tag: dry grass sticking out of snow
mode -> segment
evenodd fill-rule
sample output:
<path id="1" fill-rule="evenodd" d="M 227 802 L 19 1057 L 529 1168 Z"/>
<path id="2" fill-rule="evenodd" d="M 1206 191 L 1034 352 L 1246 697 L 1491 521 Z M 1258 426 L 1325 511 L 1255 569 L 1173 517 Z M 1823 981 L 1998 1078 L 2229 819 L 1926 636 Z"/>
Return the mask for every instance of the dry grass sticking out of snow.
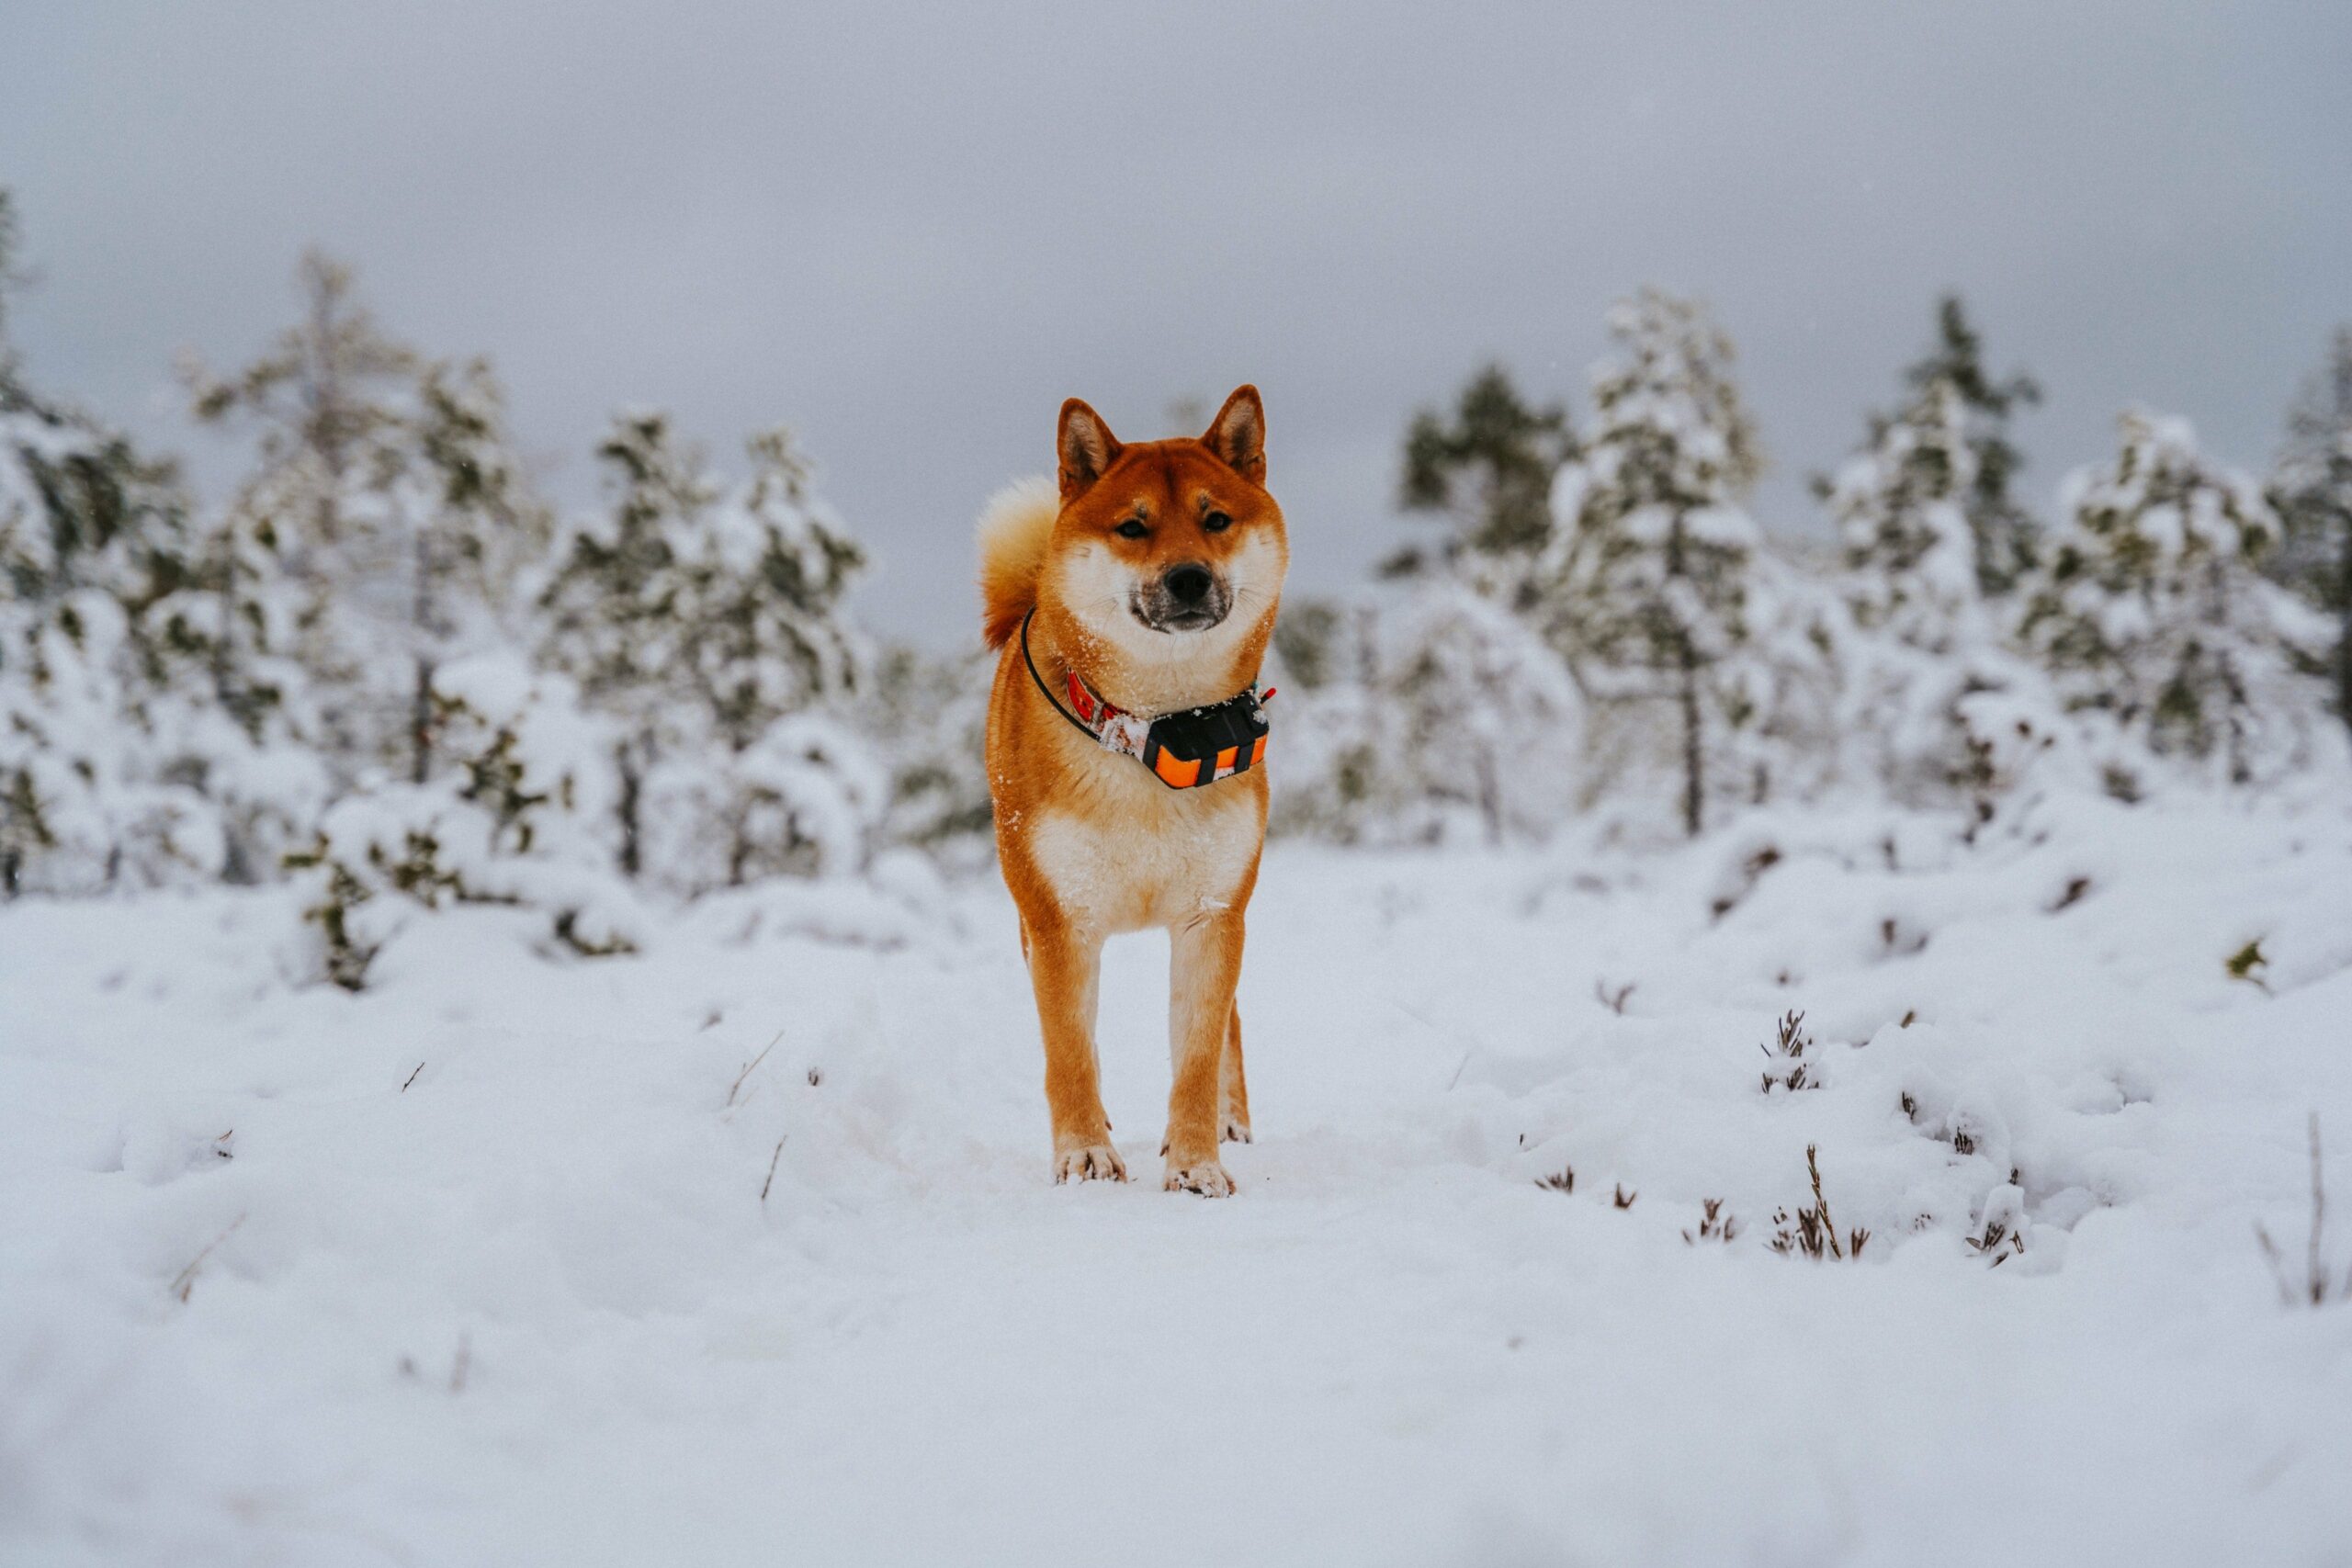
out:
<path id="1" fill-rule="evenodd" d="M 2309 1117 L 2352 1152 L 2352 817 L 2062 801 L 1962 847 L 1942 824 L 1902 816 L 1762 815 L 1690 848 L 1640 854 L 1570 841 L 1532 858 L 1273 852 L 1262 879 L 1244 990 L 1257 1144 L 1227 1150 L 1241 1196 L 1210 1204 L 1134 1185 L 1050 1186 L 1034 1021 L 1007 902 L 993 888 L 795 889 L 709 901 L 627 958 L 567 961 L 514 911 L 464 909 L 404 930 L 362 996 L 287 983 L 297 912 L 278 891 L 9 907 L 0 924 L 0 1560 L 33 1563 L 1182 1562 L 2175 1562 L 2337 1561 L 2352 1547 L 2352 1303 L 2283 1305 L 2256 1224 L 2299 1275 L 2312 1218 Z M 1102 1008 L 1106 1093 L 1130 1165 L 1152 1170 L 1166 1078 L 1161 942 L 1114 943 Z M 2352 1260 L 2352 1223 L 2324 1215 L 2316 1245 L 2338 1273 Z M 2328 1172 L 2352 1215 L 2352 1153 Z"/>

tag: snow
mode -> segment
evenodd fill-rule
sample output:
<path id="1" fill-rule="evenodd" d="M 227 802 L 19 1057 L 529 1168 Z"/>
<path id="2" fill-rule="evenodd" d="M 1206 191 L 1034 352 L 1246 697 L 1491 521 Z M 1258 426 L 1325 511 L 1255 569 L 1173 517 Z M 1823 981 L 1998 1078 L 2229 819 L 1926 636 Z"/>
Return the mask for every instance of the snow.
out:
<path id="1" fill-rule="evenodd" d="M 2352 809 L 2317 789 L 2297 802 L 2168 794 L 2134 807 L 2071 794 L 2023 805 L 1963 845 L 1947 818 L 1770 807 L 1685 848 L 1611 844 L 1591 819 L 1539 850 L 1404 854 L 1277 845 L 1261 879 L 1242 990 L 1257 1143 L 1226 1152 L 1241 1195 L 1213 1203 L 1135 1184 L 1051 1187 L 1034 1015 L 1009 901 L 989 878 L 946 885 L 905 855 L 865 880 L 767 883 L 653 919 L 635 956 L 570 959 L 530 909 L 459 906 L 404 924 L 356 995 L 301 981 L 298 890 L 216 888 L 0 908 L 0 1556 L 22 1563 L 1272 1562 L 1313 1563 L 2321 1562 L 2352 1552 L 2352 1306 L 2286 1308 L 2252 1233 L 2263 1223 L 2299 1269 L 2308 1213 L 2306 1115 L 2323 1116 L 2338 1191 L 2352 1190 Z M 1166 1089 L 1164 946 L 1135 937 L 1113 944 L 1102 1007 L 1106 1098 L 1129 1168 L 1151 1176 Z M 1805 1204 L 1809 1144 L 1839 1230 L 1872 1233 L 1855 1263 L 1774 1254 L 1773 1212 Z M 1809 1088 L 1763 1089 L 1775 1019 L 1804 1010 Z M 1734 1239 L 1685 1242 L 1710 1197 L 1737 1219 Z M 2324 1238 L 2337 1272 L 2352 1265 L 2352 1224 Z M 2225 962 L 2254 941 L 2265 961 L 2236 980 Z M 1989 1218 L 2024 1239 L 1977 1253 Z"/>

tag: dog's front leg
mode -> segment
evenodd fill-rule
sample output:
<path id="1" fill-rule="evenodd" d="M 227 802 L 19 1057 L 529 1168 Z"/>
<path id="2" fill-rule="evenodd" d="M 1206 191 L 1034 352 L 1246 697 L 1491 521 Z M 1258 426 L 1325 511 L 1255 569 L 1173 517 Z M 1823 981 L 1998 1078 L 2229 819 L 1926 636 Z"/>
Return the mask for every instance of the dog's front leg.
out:
<path id="1" fill-rule="evenodd" d="M 1046 1088 L 1053 1136 L 1055 1181 L 1127 1179 L 1124 1165 L 1110 1141 L 1108 1119 L 1100 1097 L 1098 1061 L 1094 1039 L 1102 938 L 1057 918 L 1023 925 L 1023 934 L 1039 1013 L 1046 1055 Z"/>
<path id="2" fill-rule="evenodd" d="M 1218 1158 L 1224 1089 L 1224 1065 L 1244 941 L 1244 920 L 1238 909 L 1217 909 L 1171 931 L 1170 1047 L 1174 1068 L 1166 1143 L 1165 1188 L 1219 1197 L 1232 1194 L 1235 1186 Z"/>

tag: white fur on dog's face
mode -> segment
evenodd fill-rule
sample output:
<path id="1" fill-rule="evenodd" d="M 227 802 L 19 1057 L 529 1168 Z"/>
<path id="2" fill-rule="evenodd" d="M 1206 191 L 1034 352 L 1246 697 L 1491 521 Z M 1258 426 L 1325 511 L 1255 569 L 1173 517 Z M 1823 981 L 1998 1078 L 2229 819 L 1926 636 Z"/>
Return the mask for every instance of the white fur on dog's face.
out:
<path id="1" fill-rule="evenodd" d="M 1286 565 L 1284 552 L 1272 533 L 1257 530 L 1228 556 L 1219 574 L 1232 601 L 1229 611 L 1216 626 L 1193 631 L 1153 629 L 1137 619 L 1131 606 L 1145 584 L 1142 575 L 1102 544 L 1090 542 L 1057 555 L 1057 596 L 1082 627 L 1127 659 L 1142 665 L 1167 666 L 1225 655 L 1261 622 L 1279 592 Z"/>

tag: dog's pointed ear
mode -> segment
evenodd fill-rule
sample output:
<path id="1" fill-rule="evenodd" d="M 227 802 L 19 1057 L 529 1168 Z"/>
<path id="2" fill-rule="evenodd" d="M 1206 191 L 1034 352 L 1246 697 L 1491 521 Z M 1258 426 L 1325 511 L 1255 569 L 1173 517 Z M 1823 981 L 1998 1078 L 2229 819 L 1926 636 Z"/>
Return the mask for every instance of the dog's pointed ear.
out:
<path id="1" fill-rule="evenodd" d="M 1244 479 L 1261 485 L 1265 477 L 1265 418 L 1260 395 L 1254 385 L 1244 384 L 1230 395 L 1200 441 Z"/>
<path id="2" fill-rule="evenodd" d="M 1057 442 L 1060 492 L 1065 502 L 1082 493 L 1104 474 L 1125 449 L 1098 413 L 1080 399 L 1067 400 L 1060 412 Z"/>

